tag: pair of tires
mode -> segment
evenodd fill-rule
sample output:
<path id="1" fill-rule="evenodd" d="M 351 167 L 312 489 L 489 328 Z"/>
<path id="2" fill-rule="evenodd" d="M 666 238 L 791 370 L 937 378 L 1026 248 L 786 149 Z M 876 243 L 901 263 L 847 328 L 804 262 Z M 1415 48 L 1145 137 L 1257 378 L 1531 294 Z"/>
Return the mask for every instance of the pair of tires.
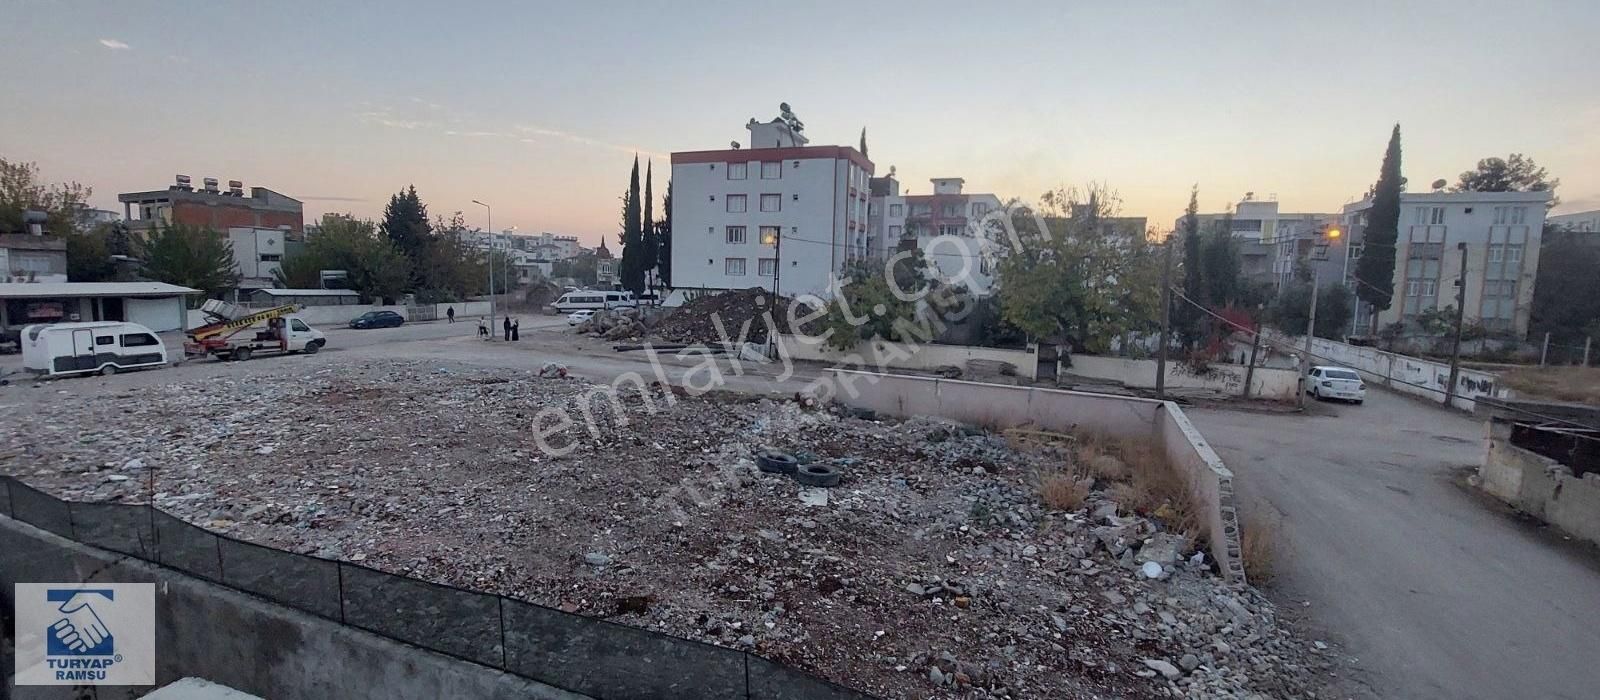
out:
<path id="1" fill-rule="evenodd" d="M 764 450 L 756 454 L 757 465 L 761 472 L 789 475 L 802 485 L 816 487 L 836 487 L 842 479 L 842 472 L 830 465 L 812 462 L 803 464 L 792 454 L 774 450 Z"/>

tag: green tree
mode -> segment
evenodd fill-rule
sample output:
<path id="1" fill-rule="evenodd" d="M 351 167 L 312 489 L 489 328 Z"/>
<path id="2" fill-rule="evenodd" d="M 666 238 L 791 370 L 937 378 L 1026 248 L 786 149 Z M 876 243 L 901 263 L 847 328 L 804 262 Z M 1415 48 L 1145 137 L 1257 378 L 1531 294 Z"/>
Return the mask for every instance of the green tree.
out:
<path id="1" fill-rule="evenodd" d="M 1550 178 L 1546 169 L 1537 165 L 1534 160 L 1519 153 L 1512 153 L 1505 159 L 1494 157 L 1479 160 L 1476 169 L 1463 172 L 1451 190 L 1458 192 L 1468 191 L 1483 192 L 1519 192 L 1554 191 L 1559 184 L 1559 179 Z M 1553 206 L 1559 202 L 1553 198 L 1549 205 Z"/>
<path id="2" fill-rule="evenodd" d="M 11 162 L 0 157 L 0 233 L 23 233 L 29 230 L 23 216 L 28 211 L 43 211 L 47 218 L 43 226 L 45 232 L 58 235 L 80 232 L 79 213 L 92 192 L 90 188 L 75 182 L 48 184 L 42 182 L 39 168 L 35 163 Z"/>
<path id="3" fill-rule="evenodd" d="M 431 233 L 426 206 L 421 202 L 413 184 L 393 195 L 385 209 L 380 231 L 399 251 L 414 262 L 422 260 Z"/>
<path id="4" fill-rule="evenodd" d="M 1323 285 L 1318 295 L 1315 335 L 1327 339 L 1341 340 L 1345 329 L 1351 320 L 1353 296 L 1345 285 Z M 1311 285 L 1307 283 L 1296 283 L 1286 288 L 1269 309 L 1269 317 L 1275 325 L 1286 332 L 1298 335 L 1304 334 L 1309 320 L 1308 315 L 1311 298 Z"/>
<path id="5" fill-rule="evenodd" d="M 328 214 L 323 217 L 319 234 L 306 243 L 304 250 L 285 259 L 276 280 L 278 284 L 291 288 L 315 288 L 320 286 L 320 271 L 325 270 L 342 270 L 347 272 L 349 288 L 357 291 L 365 302 L 397 299 L 404 294 L 411 280 L 411 263 L 386 236 L 379 236 L 375 222 L 355 218 L 349 215 Z"/>
<path id="6" fill-rule="evenodd" d="M 201 290 L 206 298 L 220 298 L 224 292 L 235 287 L 239 280 L 230 243 L 219 233 L 213 229 L 181 224 L 166 224 L 155 229 L 138 245 L 144 275 L 154 280 Z M 202 300 L 191 298 L 190 303 L 197 304 Z"/>
<path id="7" fill-rule="evenodd" d="M 1240 273 L 1241 264 L 1239 247 L 1229 228 L 1230 220 L 1226 219 L 1219 222 L 1203 245 L 1201 256 L 1203 290 L 1205 295 L 1204 303 L 1214 309 L 1231 305 L 1238 301 L 1242 288 Z"/>
<path id="8" fill-rule="evenodd" d="M 659 271 L 661 285 L 666 288 L 671 288 L 672 284 L 672 182 L 669 178 L 663 200 L 663 216 L 656 224 L 657 250 L 656 266 Z"/>
<path id="9" fill-rule="evenodd" d="M 1129 332 L 1154 329 L 1159 307 L 1159 260 L 1144 231 L 1119 230 L 1114 226 L 1103 226 L 1116 212 L 1119 200 L 1116 193 L 1097 183 L 1082 189 L 1059 189 L 1042 196 L 1043 218 L 1024 207 L 1011 207 L 1011 224 L 1016 234 L 1002 237 L 998 276 L 1003 320 L 1043 342 L 1066 342 L 1079 351 L 1105 352 L 1113 340 Z"/>
<path id="10" fill-rule="evenodd" d="M 67 279 L 72 282 L 97 282 L 115 280 L 117 268 L 107 244 L 105 227 L 90 231 L 79 233 L 70 233 L 65 236 L 67 259 Z"/>
<path id="11" fill-rule="evenodd" d="M 1197 184 L 1191 188 L 1191 196 L 1181 225 L 1182 257 L 1179 273 L 1182 277 L 1183 294 L 1190 299 L 1203 304 L 1206 297 L 1202 263 L 1203 241 L 1200 231 L 1197 196 L 1198 188 Z M 1207 318 L 1202 310 L 1184 300 L 1173 297 L 1174 306 L 1171 312 L 1171 321 L 1183 346 L 1192 351 L 1204 337 Z"/>
<path id="12" fill-rule="evenodd" d="M 636 156 L 632 168 L 629 187 L 623 198 L 622 227 L 620 234 L 620 240 L 622 247 L 622 256 L 618 270 L 618 280 L 622 287 L 638 295 L 643 293 L 645 278 L 645 247 L 643 239 L 639 169 Z"/>
<path id="13" fill-rule="evenodd" d="M 1530 319 L 1531 336 L 1550 332 L 1554 343 L 1580 345 L 1588 334 L 1585 330 L 1600 320 L 1600 274 L 1600 250 L 1582 242 L 1581 237 L 1596 234 L 1559 231 L 1547 223 L 1539 254 L 1537 283 L 1534 288 Z"/>
<path id="14" fill-rule="evenodd" d="M 572 258 L 555 262 L 552 266 L 551 278 L 572 278 L 579 286 L 590 287 L 597 284 L 597 255 L 592 252 L 586 252 Z"/>
<path id="15" fill-rule="evenodd" d="M 932 296 L 930 264 L 920 249 L 913 249 L 903 254 L 896 254 L 883 266 L 852 262 L 845 270 L 845 283 L 840 290 L 838 303 L 829 306 L 827 314 L 817 321 L 817 332 L 827 334 L 827 343 L 835 349 L 850 350 L 862 342 L 877 339 L 896 341 L 922 340 L 906 337 L 906 331 L 918 325 L 919 301 L 928 300 L 927 313 L 940 313 L 947 309 L 944 296 Z"/>
<path id="16" fill-rule="evenodd" d="M 1364 232 L 1362 256 L 1357 261 L 1355 277 L 1358 281 L 1356 293 L 1360 300 L 1376 311 L 1387 310 L 1391 306 L 1395 260 L 1395 246 L 1397 241 L 1400 212 L 1400 199 L 1404 184 L 1401 168 L 1400 126 L 1395 124 L 1384 156 L 1379 178 L 1373 190 L 1372 203 Z M 1371 333 L 1376 334 L 1377 313 L 1373 313 Z"/>
<path id="17" fill-rule="evenodd" d="M 651 272 L 656 269 L 659 252 L 659 244 L 657 239 L 653 208 L 653 194 L 652 190 L 653 180 L 653 162 L 647 162 L 642 219 L 640 266 L 645 273 L 644 286 L 648 286 L 651 276 Z"/>
<path id="18" fill-rule="evenodd" d="M 860 135 L 859 146 L 859 150 L 864 157 L 868 157 L 868 150 L 866 138 L 866 129 L 864 126 Z"/>

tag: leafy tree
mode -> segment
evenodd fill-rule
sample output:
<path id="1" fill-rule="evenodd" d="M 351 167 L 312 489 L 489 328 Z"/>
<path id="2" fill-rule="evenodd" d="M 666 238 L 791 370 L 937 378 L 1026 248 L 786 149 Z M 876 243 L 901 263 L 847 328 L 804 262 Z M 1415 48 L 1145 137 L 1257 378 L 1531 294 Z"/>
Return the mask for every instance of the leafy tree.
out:
<path id="1" fill-rule="evenodd" d="M 651 271 L 656 269 L 659 250 L 653 211 L 653 195 L 652 191 L 653 175 L 653 162 L 647 162 L 643 211 L 641 222 L 642 229 L 640 238 L 642 247 L 639 265 L 644 272 L 645 282 L 649 283 Z"/>
<path id="2" fill-rule="evenodd" d="M 1358 259 L 1355 276 L 1358 281 L 1356 292 L 1358 298 L 1376 311 L 1386 310 L 1391 306 L 1396 245 L 1400 214 L 1400 198 L 1404 183 L 1401 170 L 1400 126 L 1395 124 L 1384 156 L 1379 178 L 1373 190 L 1372 204 L 1365 227 L 1362 256 Z M 1372 333 L 1376 333 L 1377 313 L 1372 313 Z"/>
<path id="3" fill-rule="evenodd" d="M 97 282 L 115 280 L 117 268 L 107 244 L 105 228 L 87 232 L 67 234 L 64 238 L 66 243 L 67 265 L 68 280 L 74 282 Z"/>
<path id="4" fill-rule="evenodd" d="M 663 200 L 663 217 L 656 222 L 657 252 L 656 266 L 659 272 L 661 285 L 666 288 L 671 288 L 672 282 L 671 248 L 672 244 L 672 182 L 669 178 Z"/>
<path id="5" fill-rule="evenodd" d="M 1131 331 L 1152 330 L 1159 308 L 1159 261 L 1144 231 L 1121 231 L 1101 225 L 1116 213 L 1119 197 L 1103 185 L 1093 184 L 1082 190 L 1074 188 L 1047 192 L 1042 198 L 1044 218 L 1023 207 L 1011 207 L 1011 224 L 1016 234 L 998 241 L 1002 249 L 998 269 L 1002 319 L 1043 342 L 1066 342 L 1076 349 L 1102 353 L 1114 339 Z"/>
<path id="6" fill-rule="evenodd" d="M 1181 224 L 1182 260 L 1178 271 L 1182 277 L 1183 296 L 1203 304 L 1206 296 L 1202 262 L 1203 244 L 1198 217 L 1197 184 L 1191 188 L 1191 197 Z M 1205 335 L 1206 318 L 1202 310 L 1174 296 L 1171 322 L 1185 348 L 1194 349 Z"/>
<path id="7" fill-rule="evenodd" d="M 1228 306 L 1238 301 L 1242 288 L 1240 277 L 1241 264 L 1239 247 L 1230 230 L 1229 221 L 1223 220 L 1212 232 L 1203 245 L 1201 256 L 1202 271 L 1201 277 L 1205 303 L 1214 309 Z"/>
<path id="8" fill-rule="evenodd" d="M 1551 333 L 1553 342 L 1561 344 L 1582 344 L 1587 328 L 1600 321 L 1600 274 L 1600 250 L 1582 242 L 1580 236 L 1594 236 L 1590 234 L 1557 231 L 1547 223 L 1544 242 L 1539 251 L 1538 280 L 1534 288 L 1529 327 L 1535 336 L 1544 332 Z"/>
<path id="9" fill-rule="evenodd" d="M 421 202 L 414 185 L 393 195 L 385 210 L 381 230 L 384 236 L 403 254 L 414 262 L 420 261 L 427 245 L 431 230 L 425 205 Z"/>
<path id="10" fill-rule="evenodd" d="M 154 280 L 201 290 L 207 298 L 220 298 L 223 292 L 236 286 L 240 277 L 234 261 L 231 245 L 224 236 L 213 229 L 181 224 L 166 224 L 155 229 L 139 244 L 139 256 L 142 260 L 144 275 Z M 197 303 L 201 300 L 191 298 L 191 303 Z"/>
<path id="11" fill-rule="evenodd" d="M 1512 153 L 1505 159 L 1494 157 L 1479 160 L 1476 169 L 1463 172 L 1451 190 L 1458 192 L 1468 191 L 1483 192 L 1521 192 L 1554 191 L 1559 184 L 1559 179 L 1549 177 L 1545 168 L 1539 166 L 1530 158 L 1518 153 Z M 1550 203 L 1553 207 L 1558 202 L 1553 198 Z"/>
<path id="12" fill-rule="evenodd" d="M 575 279 L 579 286 L 589 287 L 597 284 L 597 257 L 595 253 L 589 252 L 568 259 L 555 262 L 552 266 L 551 278 L 570 278 Z"/>
<path id="13" fill-rule="evenodd" d="M 11 162 L 0 157 L 0 233 L 23 233 L 28 231 L 24 217 L 25 211 L 43 211 L 48 217 L 43 227 L 46 232 L 61 235 L 78 232 L 80 228 L 79 213 L 92 192 L 90 188 L 75 182 L 48 184 L 41 182 L 39 167 L 34 163 Z"/>
<path id="14" fill-rule="evenodd" d="M 875 339 L 898 341 L 912 340 L 901 335 L 907 323 L 915 324 L 919 314 L 918 299 L 927 299 L 933 275 L 928 261 L 920 249 L 913 249 L 906 254 L 893 257 L 886 266 L 880 267 L 863 262 L 853 263 L 845 270 L 845 283 L 841 289 L 839 303 L 828 306 L 828 313 L 816 322 L 818 333 L 827 333 L 827 343 L 834 348 L 847 351 L 863 341 Z"/>
<path id="15" fill-rule="evenodd" d="M 345 270 L 348 275 L 349 288 L 358 292 L 366 302 L 397 299 L 406 291 L 411 279 L 411 264 L 387 237 L 379 235 L 375 223 L 345 215 L 330 214 L 323 217 L 319 234 L 308 241 L 304 250 L 285 259 L 276 280 L 282 286 L 293 288 L 315 288 L 320 286 L 320 271 L 325 270 Z"/>
<path id="16" fill-rule="evenodd" d="M 622 226 L 620 237 L 622 248 L 622 257 L 618 270 L 618 280 L 622 287 L 638 295 L 643 293 L 646 269 L 641 212 L 639 169 L 636 155 L 632 169 L 629 187 L 623 199 Z"/>
<path id="17" fill-rule="evenodd" d="M 482 251 L 467 242 L 465 235 L 467 228 L 463 214 L 457 210 L 447 222 L 442 216 L 437 218 L 431 235 L 424 239 L 423 255 L 414 261 L 416 268 L 413 276 L 419 296 L 426 291 L 431 298 L 456 300 L 487 291 L 489 270 L 487 258 Z M 500 268 L 495 268 L 497 280 L 503 274 Z"/>
<path id="18" fill-rule="evenodd" d="M 1351 319 L 1353 296 L 1345 285 L 1324 285 L 1318 295 L 1315 334 L 1319 337 L 1336 340 L 1341 339 L 1345 328 Z M 1287 332 L 1299 335 L 1306 331 L 1312 290 L 1310 283 L 1296 283 L 1286 288 L 1269 309 L 1269 316 L 1275 325 Z"/>

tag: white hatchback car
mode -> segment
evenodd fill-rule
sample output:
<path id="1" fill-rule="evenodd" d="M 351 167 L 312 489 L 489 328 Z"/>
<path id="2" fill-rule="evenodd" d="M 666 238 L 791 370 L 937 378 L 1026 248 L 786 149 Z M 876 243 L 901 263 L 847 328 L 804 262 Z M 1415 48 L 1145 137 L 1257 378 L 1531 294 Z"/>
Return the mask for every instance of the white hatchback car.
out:
<path id="1" fill-rule="evenodd" d="M 592 309 L 581 309 L 567 315 L 569 325 L 578 325 L 590 319 L 596 311 Z"/>
<path id="2" fill-rule="evenodd" d="M 1317 399 L 1336 399 L 1352 401 L 1358 405 L 1364 402 L 1366 391 L 1364 383 L 1356 371 L 1345 368 L 1330 366 L 1315 366 L 1309 371 L 1306 392 Z"/>

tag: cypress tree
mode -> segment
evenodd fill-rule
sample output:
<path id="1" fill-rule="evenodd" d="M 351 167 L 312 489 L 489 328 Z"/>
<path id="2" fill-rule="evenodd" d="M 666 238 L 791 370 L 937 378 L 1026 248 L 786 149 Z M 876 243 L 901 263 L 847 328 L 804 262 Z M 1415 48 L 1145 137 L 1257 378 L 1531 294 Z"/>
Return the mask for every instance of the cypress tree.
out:
<path id="1" fill-rule="evenodd" d="M 622 256 L 619 272 L 619 281 L 623 288 L 638 295 L 643 293 L 645 267 L 640 195 L 640 180 L 636 156 L 633 164 L 628 191 L 624 198 L 623 229 L 621 234 Z"/>
<path id="2" fill-rule="evenodd" d="M 864 157 L 868 157 L 868 151 L 866 139 L 866 129 L 864 126 L 860 136 L 859 149 Z"/>
<path id="3" fill-rule="evenodd" d="M 392 196 L 385 210 L 381 230 L 394 246 L 413 261 L 417 260 L 427 242 L 431 230 L 425 206 L 421 203 L 414 184 Z"/>
<path id="4" fill-rule="evenodd" d="M 653 210 L 653 161 L 647 161 L 647 167 L 644 188 L 644 200 L 641 224 L 642 229 L 641 240 L 642 249 L 640 257 L 640 264 L 644 279 L 643 285 L 647 287 L 650 280 L 649 272 L 657 268 L 656 258 L 658 249 Z"/>
<path id="5" fill-rule="evenodd" d="M 672 182 L 669 178 L 663 200 L 663 217 L 656 223 L 657 241 L 657 267 L 660 275 L 661 285 L 666 288 L 671 288 L 672 284 L 671 266 L 672 212 Z"/>
<path id="6" fill-rule="evenodd" d="M 1401 169 L 1400 125 L 1395 124 L 1383 160 L 1378 181 L 1374 187 L 1371 206 L 1363 236 L 1363 250 L 1356 267 L 1357 297 L 1373 309 L 1370 333 L 1376 334 L 1377 312 L 1389 309 L 1391 305 L 1400 209 L 1400 199 L 1404 184 Z"/>

